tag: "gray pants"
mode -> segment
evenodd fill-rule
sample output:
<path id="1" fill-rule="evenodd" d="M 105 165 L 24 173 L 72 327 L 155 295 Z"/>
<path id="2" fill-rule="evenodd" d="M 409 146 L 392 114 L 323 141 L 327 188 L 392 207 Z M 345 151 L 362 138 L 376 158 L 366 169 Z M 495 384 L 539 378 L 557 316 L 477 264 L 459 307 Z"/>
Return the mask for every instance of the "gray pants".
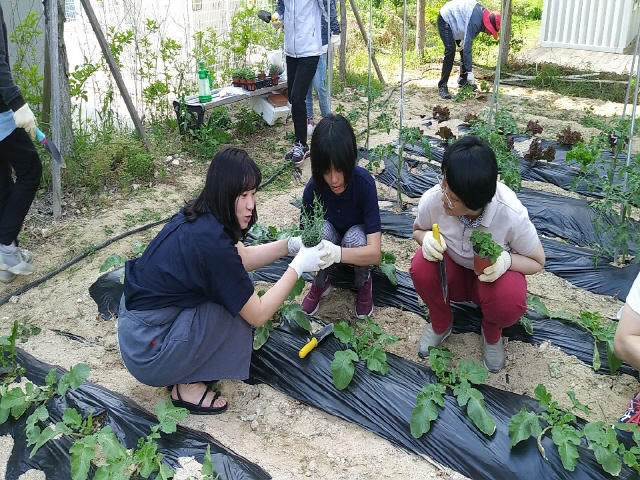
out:
<path id="1" fill-rule="evenodd" d="M 344 248 L 353 248 L 367 245 L 366 236 L 364 229 L 364 225 L 361 224 L 350 227 L 342 238 L 330 222 L 325 221 L 323 227 L 323 239 L 328 240 L 334 244 L 339 245 Z M 355 286 L 359 289 L 369 277 L 371 266 L 354 266 L 355 278 Z M 318 288 L 323 288 L 327 280 L 329 268 L 318 272 L 314 278 L 313 284 Z"/>

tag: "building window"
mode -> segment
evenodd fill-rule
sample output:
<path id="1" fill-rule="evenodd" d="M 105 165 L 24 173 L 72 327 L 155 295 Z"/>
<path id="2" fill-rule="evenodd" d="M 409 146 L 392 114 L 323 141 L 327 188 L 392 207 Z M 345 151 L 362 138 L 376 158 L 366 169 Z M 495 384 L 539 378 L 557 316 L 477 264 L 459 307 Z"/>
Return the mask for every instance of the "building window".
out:
<path id="1" fill-rule="evenodd" d="M 193 11 L 197 11 L 202 10 L 202 0 L 192 0 L 192 9 Z"/>

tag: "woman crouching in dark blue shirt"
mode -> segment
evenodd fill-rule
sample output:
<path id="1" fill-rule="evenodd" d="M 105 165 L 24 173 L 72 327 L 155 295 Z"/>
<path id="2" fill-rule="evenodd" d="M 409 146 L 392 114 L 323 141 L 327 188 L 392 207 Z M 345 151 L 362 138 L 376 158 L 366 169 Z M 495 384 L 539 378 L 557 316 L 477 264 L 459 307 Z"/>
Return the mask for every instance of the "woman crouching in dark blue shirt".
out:
<path id="1" fill-rule="evenodd" d="M 216 154 L 209 167 L 204 188 L 199 195 L 184 206 L 149 244 L 140 258 L 126 262 L 124 292 L 120 303 L 118 325 L 118 342 L 124 365 L 137 380 L 151 386 L 172 386 L 171 395 L 174 405 L 186 408 L 194 414 L 217 414 L 227 409 L 227 399 L 210 387 L 213 379 L 248 379 L 252 344 L 252 327 L 262 326 L 280 307 L 302 273 L 318 270 L 325 265 L 323 258 L 327 254 L 318 247 L 301 248 L 281 278 L 262 297 L 258 296 L 248 272 L 265 266 L 299 248 L 299 237 L 255 246 L 244 246 L 240 239 L 257 220 L 256 192 L 262 178 L 260 170 L 244 150 L 226 146 Z"/>

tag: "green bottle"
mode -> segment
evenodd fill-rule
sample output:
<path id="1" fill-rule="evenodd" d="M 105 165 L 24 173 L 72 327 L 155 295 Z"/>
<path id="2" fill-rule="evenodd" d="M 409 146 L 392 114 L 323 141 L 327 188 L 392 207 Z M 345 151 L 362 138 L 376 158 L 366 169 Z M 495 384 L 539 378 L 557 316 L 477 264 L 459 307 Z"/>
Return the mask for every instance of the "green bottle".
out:
<path id="1" fill-rule="evenodd" d="M 204 68 L 204 61 L 199 61 L 198 80 L 198 87 L 199 103 L 205 103 L 211 101 L 212 97 L 211 93 L 210 80 L 210 75 L 208 71 Z"/>

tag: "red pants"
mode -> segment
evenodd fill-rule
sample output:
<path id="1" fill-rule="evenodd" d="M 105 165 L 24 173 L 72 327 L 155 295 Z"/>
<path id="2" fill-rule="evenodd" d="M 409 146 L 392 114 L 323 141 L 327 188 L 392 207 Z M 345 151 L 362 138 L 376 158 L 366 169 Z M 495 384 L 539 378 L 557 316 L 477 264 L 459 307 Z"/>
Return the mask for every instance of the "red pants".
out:
<path id="1" fill-rule="evenodd" d="M 519 272 L 508 271 L 493 283 L 479 281 L 473 270 L 462 267 L 449 258 L 445 251 L 444 257 L 448 289 L 447 304 L 443 299 L 442 289 L 438 262 L 430 262 L 423 257 L 421 248 L 414 254 L 409 272 L 417 292 L 428 307 L 430 318 L 434 332 L 443 333 L 454 320 L 449 301 L 471 301 L 481 308 L 482 314 L 482 327 L 487 343 L 495 343 L 500 340 L 503 329 L 516 323 L 526 311 L 526 300 L 527 286 L 525 276 Z"/>

